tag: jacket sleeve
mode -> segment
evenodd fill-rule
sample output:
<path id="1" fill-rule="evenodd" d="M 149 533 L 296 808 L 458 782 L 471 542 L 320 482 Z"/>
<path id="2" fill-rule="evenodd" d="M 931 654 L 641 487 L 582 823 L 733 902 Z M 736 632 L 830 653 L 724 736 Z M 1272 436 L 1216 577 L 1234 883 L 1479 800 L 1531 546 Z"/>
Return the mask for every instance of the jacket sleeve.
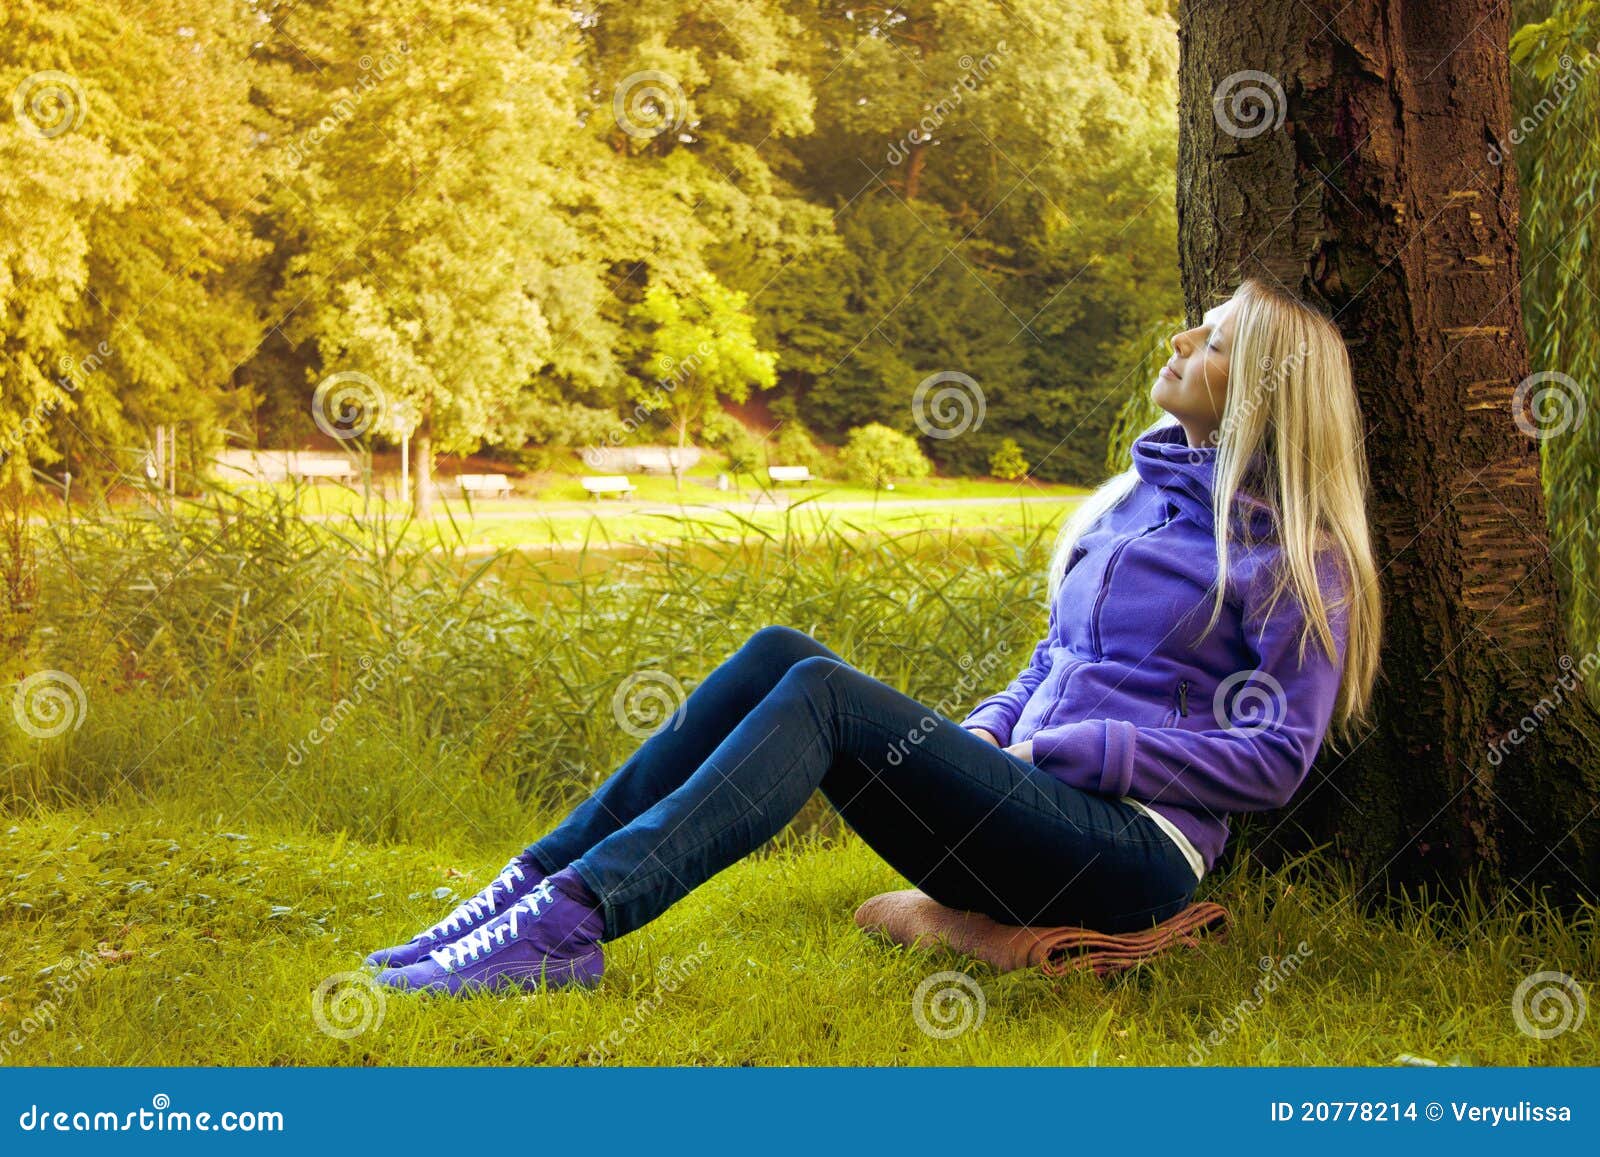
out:
<path id="1" fill-rule="evenodd" d="M 1032 693 L 1043 681 L 1050 670 L 1052 659 L 1050 647 L 1057 627 L 1057 612 L 1054 602 L 1051 607 L 1046 633 L 1036 646 L 1027 665 L 1005 689 L 979 702 L 960 723 L 964 728 L 981 728 L 994 736 L 1004 746 L 1011 744 L 1011 734 L 1015 724 Z"/>
<path id="2" fill-rule="evenodd" d="M 1227 693 L 1202 706 L 1214 725 L 1203 730 L 1138 725 L 1119 719 L 1091 719 L 1040 730 L 1033 735 L 1033 763 L 1064 782 L 1107 797 L 1125 796 L 1220 814 L 1268 810 L 1286 805 L 1307 775 L 1329 725 L 1337 697 L 1347 642 L 1348 607 L 1336 607 L 1336 593 L 1328 598 L 1330 624 L 1338 658 L 1330 660 L 1314 634 L 1307 640 L 1304 666 L 1298 664 L 1298 637 L 1306 618 L 1291 592 L 1283 592 L 1268 617 L 1263 595 L 1270 589 L 1258 581 L 1248 588 L 1242 615 L 1244 641 L 1252 665 L 1224 677 L 1218 689 Z"/>

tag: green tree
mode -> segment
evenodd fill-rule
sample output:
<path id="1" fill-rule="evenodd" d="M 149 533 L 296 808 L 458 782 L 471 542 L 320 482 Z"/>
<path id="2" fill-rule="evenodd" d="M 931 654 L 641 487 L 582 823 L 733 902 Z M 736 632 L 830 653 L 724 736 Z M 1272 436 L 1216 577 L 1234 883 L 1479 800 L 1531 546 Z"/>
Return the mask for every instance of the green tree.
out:
<path id="1" fill-rule="evenodd" d="M 0 452 L 12 477 L 26 480 L 30 467 L 68 459 L 75 474 L 117 475 L 133 464 L 118 448 L 137 449 L 157 423 L 185 422 L 197 433 L 196 454 L 231 412 L 228 388 L 232 368 L 258 343 L 263 327 L 261 306 L 248 292 L 249 278 L 267 246 L 255 237 L 252 215 L 264 177 L 255 135 L 265 117 L 250 104 L 250 25 L 233 10 L 192 0 L 159 0 L 134 7 L 95 0 L 64 7 L 21 0 L 8 5 L 0 49 L 0 86 L 13 100 L 0 122 L 0 344 Z"/>
<path id="2" fill-rule="evenodd" d="M 567 268 L 582 286 L 595 272 L 563 209 L 582 194 L 571 166 L 583 140 L 578 113 L 582 81 L 571 15 L 551 2 L 503 7 L 474 2 L 417 6 L 397 0 L 336 0 L 318 8 L 298 8 L 285 17 L 286 37 L 300 60 L 277 90 L 297 131 L 279 143 L 277 212 L 296 221 L 296 254 L 287 262 L 279 300 L 292 339 L 317 343 L 322 384 L 313 400 L 324 428 L 340 437 L 358 437 L 394 425 L 414 424 L 416 507 L 429 513 L 434 450 L 467 452 L 483 442 L 521 445 L 540 410 L 528 404 L 531 378 L 555 359 L 561 338 L 538 286 L 553 287 Z M 353 403 L 350 409 L 330 412 L 336 381 Z"/>
<path id="3" fill-rule="evenodd" d="M 788 368 L 804 370 L 792 386 L 808 398 L 807 416 L 829 435 L 837 418 L 809 405 L 837 408 L 848 425 L 870 419 L 862 394 L 896 378 L 896 360 L 919 371 L 909 383 L 938 370 L 959 370 L 980 381 L 988 404 L 981 438 L 956 437 L 929 448 L 945 470 L 983 471 L 989 434 L 1015 437 L 1041 477 L 1095 480 L 1120 384 L 1112 375 L 1109 354 L 1119 339 L 1151 318 L 1180 310 L 1174 201 L 1177 40 L 1172 6 L 1164 0 L 975 0 L 971 3 L 866 8 L 841 2 L 816 5 L 812 44 L 817 55 L 817 121 L 828 130 L 796 142 L 791 180 L 840 210 L 840 232 L 859 231 L 839 258 L 820 257 L 798 291 L 763 294 L 757 306 L 775 314 Z M 901 427 L 909 406 L 869 415 Z M 866 208 L 902 217 L 904 228 L 873 221 Z M 969 345 L 991 364 L 960 364 Z M 816 352 L 810 363 L 790 354 L 790 343 Z"/>
<path id="4" fill-rule="evenodd" d="M 1575 420 L 1540 439 L 1541 477 L 1547 498 L 1552 549 L 1563 564 L 1555 569 L 1575 653 L 1591 653 L 1600 646 L 1600 533 L 1592 518 L 1600 485 L 1600 267 L 1590 213 L 1600 197 L 1600 144 L 1593 131 L 1600 111 L 1600 3 L 1518 0 L 1512 11 L 1520 26 L 1511 39 L 1513 124 L 1520 127 L 1517 141 L 1498 141 L 1492 148 L 1502 164 L 1514 158 L 1522 194 L 1519 235 L 1523 274 L 1521 292 L 1531 369 L 1549 376 L 1535 386 L 1551 408 L 1565 408 Z M 1600 687 L 1588 688 L 1600 704 Z"/>
<path id="5" fill-rule="evenodd" d="M 652 285 L 635 311 L 640 319 L 653 325 L 648 342 L 651 369 L 658 375 L 654 381 L 634 380 L 631 395 L 647 409 L 665 414 L 676 432 L 679 454 L 673 468 L 677 486 L 681 488 L 685 457 L 683 451 L 711 413 L 719 412 L 722 398 L 735 402 L 746 401 L 752 384 L 766 390 L 776 383 L 774 353 L 758 349 L 744 293 L 723 287 L 708 273 L 695 279 L 693 295 L 680 296 L 662 285 Z"/>
<path id="6" fill-rule="evenodd" d="M 1006 437 L 991 455 L 989 461 L 989 472 L 993 477 L 1004 480 L 1014 480 L 1025 476 L 1028 471 L 1028 463 L 1019 445 L 1014 439 Z"/>

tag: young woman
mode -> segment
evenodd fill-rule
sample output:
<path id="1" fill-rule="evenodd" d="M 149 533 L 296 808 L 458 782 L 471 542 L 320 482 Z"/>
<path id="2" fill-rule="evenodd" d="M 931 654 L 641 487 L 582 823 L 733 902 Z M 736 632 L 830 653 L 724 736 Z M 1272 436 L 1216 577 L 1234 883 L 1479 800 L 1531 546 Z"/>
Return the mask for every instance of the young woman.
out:
<path id="1" fill-rule="evenodd" d="M 1228 814 L 1284 807 L 1296 793 L 1336 716 L 1338 738 L 1364 718 L 1378 659 L 1380 608 L 1364 507 L 1367 478 L 1361 424 L 1345 346 L 1325 316 L 1277 290 L 1250 280 L 1195 327 L 1172 337 L 1173 354 L 1151 388 L 1165 415 L 1136 440 L 1132 468 L 1100 487 L 1064 525 L 1049 568 L 1049 624 L 1024 671 L 956 723 L 852 666 L 807 634 L 777 625 L 759 630 L 691 693 L 676 724 L 659 730 L 557 827 L 513 859 L 489 886 L 408 943 L 369 956 L 385 986 L 459 993 L 483 988 L 593 985 L 603 974 L 603 943 L 630 933 L 779 832 L 817 789 L 888 863 L 939 903 L 1017 925 L 1079 925 L 1117 933 L 1148 927 L 1181 911 L 1224 849 Z"/>

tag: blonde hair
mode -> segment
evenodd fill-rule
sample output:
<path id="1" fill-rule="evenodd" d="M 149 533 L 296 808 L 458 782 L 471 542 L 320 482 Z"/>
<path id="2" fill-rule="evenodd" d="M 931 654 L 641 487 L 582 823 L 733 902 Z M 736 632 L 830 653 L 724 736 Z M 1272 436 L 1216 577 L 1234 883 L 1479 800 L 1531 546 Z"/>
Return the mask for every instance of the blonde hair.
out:
<path id="1" fill-rule="evenodd" d="M 1329 610 L 1349 607 L 1346 649 L 1333 726 L 1341 739 L 1367 717 L 1379 664 L 1382 608 L 1366 513 L 1369 478 L 1360 413 L 1347 350 L 1338 330 L 1323 313 L 1255 279 L 1246 279 L 1236 290 L 1228 385 L 1219 429 L 1212 437 L 1217 449 L 1213 491 L 1217 569 L 1212 614 L 1201 636 L 1211 630 L 1222 611 L 1229 567 L 1228 542 L 1245 540 L 1234 532 L 1238 503 L 1244 495 L 1271 508 L 1281 562 L 1268 611 L 1287 588 L 1305 611 L 1306 627 L 1300 639 L 1299 660 L 1303 663 L 1307 640 L 1314 633 L 1331 659 L 1336 655 Z M 1124 499 L 1141 479 L 1132 467 L 1099 486 L 1066 520 L 1053 547 L 1047 584 L 1052 606 L 1075 544 L 1085 530 Z M 1338 564 L 1344 598 L 1330 609 L 1318 578 L 1330 552 Z M 1178 423 L 1165 413 L 1143 435 Z"/>

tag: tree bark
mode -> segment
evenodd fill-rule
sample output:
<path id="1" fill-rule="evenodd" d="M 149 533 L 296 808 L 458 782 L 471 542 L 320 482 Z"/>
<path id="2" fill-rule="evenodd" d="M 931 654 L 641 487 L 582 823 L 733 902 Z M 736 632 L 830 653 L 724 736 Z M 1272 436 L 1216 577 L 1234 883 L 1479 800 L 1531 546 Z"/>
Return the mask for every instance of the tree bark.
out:
<path id="1" fill-rule="evenodd" d="M 903 189 L 903 195 L 906 201 L 916 200 L 919 195 L 921 178 L 926 161 L 926 141 L 919 140 L 910 146 Z"/>
<path id="2" fill-rule="evenodd" d="M 1180 145 L 1178 201 L 1182 279 L 1191 320 L 1254 274 L 1328 310 L 1349 344 L 1366 426 L 1372 481 L 1369 506 L 1385 604 L 1384 649 L 1372 727 L 1340 753 L 1327 746 L 1289 807 L 1250 819 L 1242 841 L 1270 865 L 1326 841 L 1374 894 L 1407 892 L 1420 883 L 1457 895 L 1472 877 L 1502 896 L 1525 887 L 1561 904 L 1600 893 L 1600 721 L 1580 679 L 1596 658 L 1567 657 L 1539 474 L 1539 445 L 1514 419 L 1513 395 L 1530 372 L 1521 314 L 1516 170 L 1490 156 L 1510 135 L 1508 8 L 1485 0 L 1355 0 L 1342 6 L 1275 0 L 1244 7 L 1184 0 L 1180 7 Z M 1253 84 L 1261 99 L 1238 95 Z"/>

